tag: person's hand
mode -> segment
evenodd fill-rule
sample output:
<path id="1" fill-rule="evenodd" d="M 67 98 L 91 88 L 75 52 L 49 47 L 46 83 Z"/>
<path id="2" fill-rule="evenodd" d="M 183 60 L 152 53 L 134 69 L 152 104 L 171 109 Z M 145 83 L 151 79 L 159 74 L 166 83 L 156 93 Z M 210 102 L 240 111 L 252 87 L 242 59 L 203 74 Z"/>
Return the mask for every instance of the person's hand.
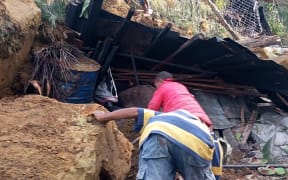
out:
<path id="1" fill-rule="evenodd" d="M 105 114 L 105 112 L 103 111 L 97 110 L 92 113 L 93 114 L 88 115 L 88 117 L 87 122 L 91 123 L 96 122 L 96 121 L 101 122 L 101 115 Z"/>
<path id="2" fill-rule="evenodd" d="M 95 120 L 100 121 L 101 115 L 105 114 L 105 112 L 104 111 L 96 110 L 97 111 L 93 112 L 93 117 L 94 115 Z"/>

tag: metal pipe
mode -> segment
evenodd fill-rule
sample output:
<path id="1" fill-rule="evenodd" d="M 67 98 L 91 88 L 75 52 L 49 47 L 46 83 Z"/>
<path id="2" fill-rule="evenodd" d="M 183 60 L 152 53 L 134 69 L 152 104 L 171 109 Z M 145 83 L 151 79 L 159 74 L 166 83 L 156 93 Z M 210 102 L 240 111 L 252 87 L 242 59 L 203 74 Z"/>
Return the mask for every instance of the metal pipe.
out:
<path id="1" fill-rule="evenodd" d="M 131 59 L 133 68 L 134 75 L 136 80 L 137 85 L 139 86 L 140 84 L 138 76 L 136 67 L 135 60 L 133 55 L 131 55 Z"/>
<path id="2" fill-rule="evenodd" d="M 169 23 L 164 27 L 166 28 L 162 29 L 153 41 L 148 49 L 145 51 L 144 56 L 148 55 L 158 42 L 167 34 L 172 27 L 172 25 L 173 24 Z"/>
<path id="3" fill-rule="evenodd" d="M 224 167 L 222 168 L 251 168 L 266 167 L 282 167 L 287 168 L 288 166 L 288 164 L 227 164 L 222 166 Z"/>
<path id="4" fill-rule="evenodd" d="M 122 35 L 125 30 L 126 27 L 128 22 L 130 21 L 135 12 L 135 8 L 133 7 L 131 7 L 128 12 L 125 19 L 122 22 L 119 28 L 115 33 L 113 36 L 114 42 L 117 43 L 118 43 L 119 40 L 121 35 Z"/>

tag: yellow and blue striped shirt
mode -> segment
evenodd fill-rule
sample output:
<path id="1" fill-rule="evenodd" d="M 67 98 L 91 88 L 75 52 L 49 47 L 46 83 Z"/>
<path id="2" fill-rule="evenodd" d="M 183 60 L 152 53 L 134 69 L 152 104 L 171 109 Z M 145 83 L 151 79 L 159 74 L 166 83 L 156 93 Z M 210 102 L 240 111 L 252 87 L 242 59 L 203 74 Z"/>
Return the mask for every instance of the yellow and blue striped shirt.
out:
<path id="1" fill-rule="evenodd" d="M 220 180 L 220 176 L 222 175 L 223 168 L 222 164 L 223 160 L 223 152 L 221 144 L 218 137 L 215 134 L 214 136 L 214 150 L 212 162 L 212 171 L 214 175 L 216 180 Z"/>
<path id="2" fill-rule="evenodd" d="M 183 110 L 179 110 L 167 113 L 155 112 L 156 111 L 140 108 L 138 110 L 138 117 L 136 120 L 134 128 L 136 131 L 140 131 L 141 135 L 140 140 L 140 149 L 142 144 L 146 141 L 150 134 L 161 134 L 172 142 L 176 145 L 182 148 L 199 160 L 203 162 L 211 163 L 213 157 L 214 147 L 213 137 L 211 136 L 209 128 L 196 117 L 187 111 Z"/>

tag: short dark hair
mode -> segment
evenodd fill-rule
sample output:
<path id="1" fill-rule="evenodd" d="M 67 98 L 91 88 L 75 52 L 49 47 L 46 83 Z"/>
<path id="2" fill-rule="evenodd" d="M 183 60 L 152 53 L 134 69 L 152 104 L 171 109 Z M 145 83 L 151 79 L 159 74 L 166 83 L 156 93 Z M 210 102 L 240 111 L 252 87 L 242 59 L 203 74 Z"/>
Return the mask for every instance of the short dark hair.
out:
<path id="1" fill-rule="evenodd" d="M 173 75 L 170 73 L 166 71 L 162 71 L 160 72 L 156 75 L 155 80 L 160 80 L 173 79 Z"/>

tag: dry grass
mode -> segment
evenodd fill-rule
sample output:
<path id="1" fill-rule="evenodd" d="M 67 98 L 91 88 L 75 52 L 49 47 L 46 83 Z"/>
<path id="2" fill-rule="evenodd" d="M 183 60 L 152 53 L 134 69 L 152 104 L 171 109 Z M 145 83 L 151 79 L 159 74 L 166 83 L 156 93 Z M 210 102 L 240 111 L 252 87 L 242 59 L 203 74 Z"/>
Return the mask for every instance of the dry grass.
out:
<path id="1" fill-rule="evenodd" d="M 180 28 L 186 30 L 188 36 L 199 33 L 200 32 L 204 33 L 208 37 L 216 36 L 225 37 L 230 36 L 222 25 L 218 23 L 216 17 L 208 5 L 205 4 L 204 1 L 198 0 L 188 0 L 184 1 L 174 0 L 154 0 L 150 2 L 152 7 L 156 12 L 156 16 L 165 17 L 171 22 Z M 203 22 L 207 23 L 206 24 L 206 28 L 203 29 Z"/>

